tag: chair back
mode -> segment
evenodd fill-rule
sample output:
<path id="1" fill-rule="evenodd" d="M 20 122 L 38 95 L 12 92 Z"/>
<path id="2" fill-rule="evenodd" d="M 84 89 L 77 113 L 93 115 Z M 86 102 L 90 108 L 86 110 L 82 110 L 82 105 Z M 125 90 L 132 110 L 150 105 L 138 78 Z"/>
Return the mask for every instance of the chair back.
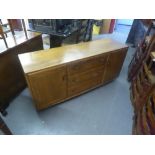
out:
<path id="1" fill-rule="evenodd" d="M 8 47 L 8 45 L 4 34 L 1 24 L 0 26 L 0 33 L 1 39 L 3 39 L 6 46 L 7 49 Z"/>

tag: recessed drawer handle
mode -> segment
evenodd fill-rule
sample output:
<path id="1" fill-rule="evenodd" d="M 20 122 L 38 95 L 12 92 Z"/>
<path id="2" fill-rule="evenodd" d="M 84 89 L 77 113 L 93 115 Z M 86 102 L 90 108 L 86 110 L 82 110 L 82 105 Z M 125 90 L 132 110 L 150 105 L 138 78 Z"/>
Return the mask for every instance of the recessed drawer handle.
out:
<path id="1" fill-rule="evenodd" d="M 94 77 L 98 76 L 100 74 L 98 73 L 94 73 L 93 76 Z"/>
<path id="2" fill-rule="evenodd" d="M 80 80 L 76 79 L 73 79 L 72 82 L 78 82 Z"/>
<path id="3" fill-rule="evenodd" d="M 78 69 L 81 67 L 79 65 L 75 65 L 74 67 L 73 65 L 73 69 L 77 70 Z"/>
<path id="4" fill-rule="evenodd" d="M 75 89 L 72 89 L 71 92 L 75 92 Z"/>
<path id="5" fill-rule="evenodd" d="M 100 58 L 100 62 L 105 62 L 105 58 L 102 58 L 101 60 Z"/>
<path id="6" fill-rule="evenodd" d="M 65 75 L 63 75 L 62 78 L 63 81 L 65 81 L 67 76 Z"/>

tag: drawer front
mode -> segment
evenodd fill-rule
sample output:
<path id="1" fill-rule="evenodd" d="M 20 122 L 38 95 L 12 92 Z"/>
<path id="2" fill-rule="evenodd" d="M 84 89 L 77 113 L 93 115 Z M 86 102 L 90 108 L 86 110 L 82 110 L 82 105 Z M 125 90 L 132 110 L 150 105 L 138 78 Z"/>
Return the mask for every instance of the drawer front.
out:
<path id="1" fill-rule="evenodd" d="M 108 55 L 106 54 L 98 56 L 91 58 L 89 58 L 84 60 L 80 60 L 69 64 L 68 67 L 68 74 L 71 75 L 78 73 L 94 68 L 98 66 L 104 66 L 106 64 L 107 58 Z"/>
<path id="2" fill-rule="evenodd" d="M 71 76 L 68 77 L 68 86 L 70 87 L 74 86 L 81 85 L 81 82 L 83 82 L 96 79 L 97 78 L 102 78 L 104 74 L 104 66 L 96 68 L 86 71 L 87 72 L 83 72 L 79 74 L 75 74 Z"/>
<path id="3" fill-rule="evenodd" d="M 102 79 L 104 74 L 104 67 L 99 67 L 88 71 L 80 73 L 80 74 L 73 75 L 68 77 L 68 95 L 71 96 L 75 96 L 81 93 L 97 86 L 101 84 L 102 83 Z"/>
<path id="4" fill-rule="evenodd" d="M 97 86 L 101 84 L 101 76 L 100 76 L 96 77 L 96 78 L 81 82 L 80 82 L 75 85 L 68 87 L 68 95 L 69 97 L 74 96 L 75 96 L 81 93 Z"/>

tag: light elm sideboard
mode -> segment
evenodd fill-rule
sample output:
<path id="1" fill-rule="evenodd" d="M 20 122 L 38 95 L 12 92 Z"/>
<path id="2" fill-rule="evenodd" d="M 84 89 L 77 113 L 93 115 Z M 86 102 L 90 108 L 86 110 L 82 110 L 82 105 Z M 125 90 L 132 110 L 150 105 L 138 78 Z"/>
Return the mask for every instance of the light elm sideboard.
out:
<path id="1" fill-rule="evenodd" d="M 115 79 L 119 74 L 121 70 L 127 51 L 128 47 L 126 45 L 110 39 L 104 39 L 82 43 L 44 50 L 28 53 L 18 55 L 27 81 L 27 83 L 33 98 L 37 109 L 40 110 L 59 103 L 81 94 L 92 89 L 105 84 Z"/>

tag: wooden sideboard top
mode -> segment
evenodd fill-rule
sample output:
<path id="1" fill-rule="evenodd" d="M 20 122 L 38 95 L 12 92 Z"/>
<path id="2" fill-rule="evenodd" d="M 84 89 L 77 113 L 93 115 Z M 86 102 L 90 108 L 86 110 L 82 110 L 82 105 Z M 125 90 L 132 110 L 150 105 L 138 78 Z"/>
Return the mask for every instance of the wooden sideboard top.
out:
<path id="1" fill-rule="evenodd" d="M 4 42 L 1 38 L 0 53 L 1 53 L 5 52 L 11 48 L 12 48 L 25 42 L 28 40 L 38 36 L 42 34 L 41 33 L 35 32 L 33 32 L 27 31 L 28 39 L 26 39 L 26 37 L 24 33 L 25 32 L 20 32 L 17 36 L 16 34 L 14 39 L 12 36 L 8 36 L 6 39 L 9 49 L 8 47 L 7 49 Z"/>
<path id="2" fill-rule="evenodd" d="M 41 50 L 36 52 L 32 52 L 18 55 L 24 71 L 26 73 L 30 73 L 36 71 L 38 71 L 45 68 L 52 67 L 67 63 L 73 61 L 86 58 L 89 57 L 116 50 L 124 48 L 128 48 L 128 46 L 124 44 L 118 42 L 111 39 L 102 39 L 100 40 L 90 41 L 88 42 L 71 45 L 54 48 L 49 49 L 45 50 Z"/>

